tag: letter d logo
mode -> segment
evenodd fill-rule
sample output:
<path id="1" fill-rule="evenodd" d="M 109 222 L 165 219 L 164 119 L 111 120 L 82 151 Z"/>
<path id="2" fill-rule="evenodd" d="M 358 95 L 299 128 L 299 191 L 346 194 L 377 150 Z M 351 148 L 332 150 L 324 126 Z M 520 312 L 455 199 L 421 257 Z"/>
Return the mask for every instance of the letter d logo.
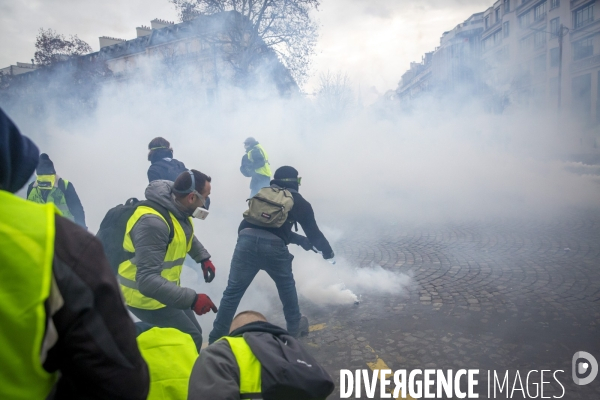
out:
<path id="1" fill-rule="evenodd" d="M 580 385 L 586 385 L 592 382 L 596 377 L 598 373 L 598 364 L 596 359 L 589 353 L 582 351 L 580 351 L 575 353 L 572 359 L 572 377 L 575 384 Z M 590 371 L 588 376 L 585 378 L 580 378 L 577 376 L 586 374 L 589 370 Z M 586 362 L 578 361 L 583 358 Z"/>

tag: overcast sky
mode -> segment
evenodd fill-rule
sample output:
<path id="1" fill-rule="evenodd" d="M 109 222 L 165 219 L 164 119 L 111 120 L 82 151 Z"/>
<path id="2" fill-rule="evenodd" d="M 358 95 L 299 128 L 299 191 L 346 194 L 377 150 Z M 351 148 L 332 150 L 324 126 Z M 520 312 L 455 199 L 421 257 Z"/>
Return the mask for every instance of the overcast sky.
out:
<path id="1" fill-rule="evenodd" d="M 320 73 L 328 70 L 346 72 L 354 85 L 365 97 L 374 91 L 381 93 L 394 88 L 411 61 L 420 61 L 423 53 L 430 51 L 438 45 L 441 34 L 468 18 L 473 13 L 482 11 L 492 4 L 492 0 L 322 0 L 318 17 L 321 28 L 311 79 L 306 89 L 315 87 Z M 136 38 L 135 26 L 148 25 L 151 19 L 158 18 L 176 21 L 176 12 L 168 0 L 105 0 L 101 1 L 81 0 L 0 0 L 0 68 L 13 64 L 17 61 L 26 62 L 33 58 L 35 38 L 40 27 L 53 29 L 65 35 L 76 34 L 91 45 L 94 50 L 99 50 L 98 36 L 109 36 L 127 39 Z"/>

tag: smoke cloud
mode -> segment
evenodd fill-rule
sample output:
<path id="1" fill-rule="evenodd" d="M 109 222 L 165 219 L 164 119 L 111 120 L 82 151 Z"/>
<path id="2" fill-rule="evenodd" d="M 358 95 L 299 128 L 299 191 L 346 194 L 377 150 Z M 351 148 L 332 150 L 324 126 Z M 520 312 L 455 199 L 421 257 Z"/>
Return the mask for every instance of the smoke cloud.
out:
<path id="1" fill-rule="evenodd" d="M 47 113 L 33 119 L 26 103 L 2 104 L 23 132 L 32 138 L 52 159 L 58 174 L 72 182 L 81 198 L 90 232 L 95 232 L 107 210 L 131 197 L 142 198 L 147 184 L 147 144 L 154 137 L 163 136 L 171 142 L 176 158 L 212 177 L 211 214 L 206 221 L 195 221 L 196 235 L 211 253 L 217 269 L 216 280 L 206 285 L 192 269 L 185 269 L 182 284 L 208 294 L 217 304 L 224 289 L 242 215 L 247 206 L 249 180 L 238 172 L 245 137 L 254 136 L 268 150 L 272 170 L 286 164 L 296 167 L 303 179 L 300 192 L 313 206 L 317 222 L 336 249 L 348 237 L 365 237 L 393 224 L 404 226 L 416 223 L 499 218 L 548 218 L 576 209 L 597 208 L 600 191 L 597 168 L 565 160 L 564 155 L 579 151 L 568 121 L 530 110 L 510 110 L 502 115 L 491 114 L 475 102 L 462 99 L 456 102 L 425 97 L 408 112 L 392 104 L 377 104 L 368 108 L 357 106 L 345 113 L 332 115 L 318 108 L 318 102 L 298 96 L 282 100 L 268 84 L 245 91 L 223 85 L 212 104 L 186 85 L 189 72 L 169 78 L 169 86 L 147 78 L 159 72 L 150 60 L 136 79 L 108 84 L 100 92 L 95 108 L 85 113 L 72 113 L 58 94 L 45 100 Z M 320 255 L 289 245 L 295 257 L 294 272 L 300 297 L 318 305 L 352 304 L 361 293 L 400 293 L 412 284 L 408 276 L 376 266 L 362 268 L 339 252 L 337 265 L 329 265 Z M 263 312 L 280 309 L 275 286 L 268 276 L 261 271 L 242 300 L 239 310 L 254 309 Z M 210 329 L 213 315 L 199 318 L 206 333 Z"/>

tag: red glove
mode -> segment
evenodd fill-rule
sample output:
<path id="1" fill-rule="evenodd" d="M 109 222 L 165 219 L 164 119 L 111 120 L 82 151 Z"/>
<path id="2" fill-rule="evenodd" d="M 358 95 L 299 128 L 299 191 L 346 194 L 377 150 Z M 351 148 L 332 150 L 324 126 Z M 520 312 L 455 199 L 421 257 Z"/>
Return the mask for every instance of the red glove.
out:
<path id="1" fill-rule="evenodd" d="M 201 267 L 203 272 L 204 278 L 206 283 L 211 283 L 215 276 L 215 267 L 211 260 L 206 260 L 201 262 Z"/>
<path id="2" fill-rule="evenodd" d="M 192 310 L 198 315 L 202 315 L 208 313 L 211 309 L 215 313 L 217 313 L 218 309 L 212 301 L 207 295 L 203 294 L 197 294 L 196 299 L 192 306 Z"/>

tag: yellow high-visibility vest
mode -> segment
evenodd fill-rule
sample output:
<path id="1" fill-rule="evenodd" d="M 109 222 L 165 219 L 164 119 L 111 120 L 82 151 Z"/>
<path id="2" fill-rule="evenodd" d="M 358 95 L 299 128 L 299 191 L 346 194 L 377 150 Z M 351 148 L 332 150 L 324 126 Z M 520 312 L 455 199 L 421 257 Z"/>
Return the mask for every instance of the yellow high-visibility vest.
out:
<path id="1" fill-rule="evenodd" d="M 234 355 L 240 371 L 240 399 L 252 399 L 263 398 L 259 396 L 262 392 L 261 369 L 262 367 L 260 362 L 256 357 L 243 337 L 232 337 L 226 336 L 219 340 L 227 340 L 231 348 Z"/>
<path id="2" fill-rule="evenodd" d="M 176 400 L 187 400 L 189 380 L 195 362 L 198 356 L 196 346 L 190 335 L 173 328 L 164 328 L 154 327 L 140 334 L 137 338 L 138 347 L 149 368 L 150 378 L 150 387 L 147 400 L 159 400 L 163 399 Z"/>
<path id="3" fill-rule="evenodd" d="M 189 218 L 192 231 L 189 241 L 187 240 L 183 228 L 177 219 L 169 211 L 169 214 L 173 222 L 174 234 L 172 242 L 168 245 L 164 260 L 163 259 L 161 276 L 167 280 L 180 286 L 180 277 L 184 260 L 191 248 L 193 236 L 193 225 L 191 218 Z M 118 279 L 126 304 L 132 307 L 149 310 L 159 309 L 167 306 L 157 300 L 143 295 L 138 289 L 136 278 L 137 269 L 136 262 L 136 257 L 121 263 L 118 269 Z M 159 212 L 150 207 L 144 206 L 140 206 L 136 210 L 127 223 L 123 246 L 126 251 L 134 253 L 135 249 L 130 234 L 133 227 L 142 216 L 148 214 L 153 214 L 159 217 L 168 225 L 166 221 Z"/>
<path id="4" fill-rule="evenodd" d="M 26 199 L 40 204 L 53 203 L 60 211 L 62 216 L 71 220 L 74 221 L 74 217 L 71 212 L 67 204 L 65 196 L 65 192 L 68 186 L 68 181 L 63 178 L 64 188 L 59 188 L 58 183 L 61 179 L 61 178 L 56 175 L 48 175 L 44 176 L 40 175 L 36 180 L 31 191 Z M 49 189 L 42 189 L 39 184 L 41 182 L 46 182 L 51 184 Z M 45 200 L 42 194 L 42 190 L 50 190 Z"/>
<path id="5" fill-rule="evenodd" d="M 255 148 L 259 149 L 265 161 L 265 163 L 262 167 L 255 170 L 256 173 L 269 177 L 271 177 L 271 172 L 270 165 L 268 160 L 268 156 L 264 148 L 259 144 L 257 144 L 247 153 L 248 159 L 252 162 L 254 161 L 252 155 L 252 150 Z"/>
<path id="6" fill-rule="evenodd" d="M 0 363 L 2 370 L 0 377 L 0 399 L 45 399 L 50 392 L 56 380 L 56 375 L 48 373 L 42 367 L 41 352 L 46 326 L 46 314 L 44 304 L 50 293 L 52 277 L 52 262 L 54 254 L 55 216 L 58 211 L 53 204 L 38 204 L 27 201 L 0 189 L 0 319 L 2 326 L 0 330 Z"/>

